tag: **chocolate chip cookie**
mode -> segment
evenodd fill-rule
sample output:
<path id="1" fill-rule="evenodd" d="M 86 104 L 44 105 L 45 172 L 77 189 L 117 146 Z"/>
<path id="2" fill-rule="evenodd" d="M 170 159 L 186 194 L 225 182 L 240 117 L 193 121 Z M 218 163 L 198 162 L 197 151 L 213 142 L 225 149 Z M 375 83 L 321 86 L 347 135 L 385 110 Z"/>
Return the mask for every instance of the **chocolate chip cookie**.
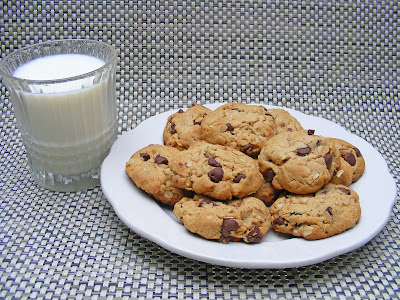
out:
<path id="1" fill-rule="evenodd" d="M 268 114 L 269 114 L 274 118 L 275 126 L 275 133 L 278 134 L 282 132 L 288 131 L 292 131 L 303 130 L 303 128 L 296 118 L 293 116 L 287 111 L 283 109 L 277 109 L 268 109 Z"/>
<path id="2" fill-rule="evenodd" d="M 161 145 L 150 145 L 133 154 L 126 164 L 126 172 L 136 186 L 148 193 L 161 202 L 169 205 L 173 205 L 180 200 L 184 196 L 189 194 L 186 191 L 173 186 L 172 181 L 173 173 L 168 165 L 173 157 L 179 154 L 180 151 L 172 147 Z"/>
<path id="3" fill-rule="evenodd" d="M 196 104 L 185 111 L 181 109 L 177 112 L 169 116 L 167 124 L 164 130 L 163 135 L 164 144 L 170 146 L 174 147 L 180 150 L 187 149 L 193 141 L 199 140 L 201 137 L 201 124 L 204 116 L 208 114 L 211 110 L 199 104 Z"/>
<path id="4" fill-rule="evenodd" d="M 359 149 L 348 142 L 340 139 L 334 138 L 329 138 L 336 146 L 339 152 L 341 158 L 339 166 L 335 172 L 330 182 L 340 184 L 347 185 L 347 186 L 356 181 L 360 178 L 363 173 L 365 169 L 365 162 L 363 157 Z"/>
<path id="5" fill-rule="evenodd" d="M 173 176 L 173 183 L 176 187 L 202 194 L 221 200 L 229 200 L 233 197 L 242 198 L 258 190 L 261 186 L 263 181 L 263 177 L 259 171 L 257 161 L 237 150 L 219 145 L 215 145 L 202 141 L 197 141 L 192 144 L 189 149 L 181 151 L 178 155 L 174 156 L 170 164 L 171 169 L 176 175 Z"/>
<path id="6" fill-rule="evenodd" d="M 271 225 L 271 216 L 265 204 L 259 199 L 252 197 L 222 202 L 213 200 L 200 195 L 195 195 L 194 198 L 184 198 L 175 205 L 173 211 L 177 219 L 182 222 L 186 229 L 207 239 L 217 240 L 222 243 L 227 243 L 230 241 L 238 241 L 242 240 L 248 243 L 252 243 L 259 242 L 269 229 Z"/>
<path id="7" fill-rule="evenodd" d="M 311 240 L 322 239 L 339 234 L 354 226 L 359 222 L 361 214 L 361 209 L 359 201 L 359 197 L 355 191 L 344 185 L 339 185 L 328 183 L 321 190 L 314 194 L 302 195 L 288 195 L 278 198 L 270 208 L 270 212 L 272 216 L 272 226 L 276 231 L 289 234 Z"/>
<path id="8" fill-rule="evenodd" d="M 306 194 L 318 191 L 322 186 L 330 181 L 334 172 L 340 164 L 340 156 L 336 147 L 332 141 L 324 137 L 315 135 L 313 130 L 301 130 L 299 131 L 288 131 L 280 133 L 267 140 L 259 155 L 258 160 L 261 173 L 273 172 L 272 185 L 279 190 L 283 189 L 292 193 L 299 194 Z"/>
<path id="9" fill-rule="evenodd" d="M 282 194 L 282 190 L 278 190 L 272 185 L 272 181 L 275 174 L 272 169 L 268 169 L 263 175 L 264 179 L 263 183 L 261 187 L 253 196 L 263 201 L 266 205 L 270 205 Z"/>
<path id="10" fill-rule="evenodd" d="M 213 144 L 225 145 L 242 152 L 250 156 L 256 157 L 259 153 L 266 140 L 275 133 L 275 125 L 273 116 L 269 114 L 265 107 L 254 105 L 248 105 L 244 103 L 226 103 L 205 116 L 201 125 L 202 128 L 201 139 Z"/>

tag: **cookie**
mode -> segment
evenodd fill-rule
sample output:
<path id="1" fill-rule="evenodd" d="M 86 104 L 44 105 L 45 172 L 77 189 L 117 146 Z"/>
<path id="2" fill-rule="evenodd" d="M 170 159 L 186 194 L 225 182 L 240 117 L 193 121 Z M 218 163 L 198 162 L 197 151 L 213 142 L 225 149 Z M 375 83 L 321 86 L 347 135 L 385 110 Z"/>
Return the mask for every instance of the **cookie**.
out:
<path id="1" fill-rule="evenodd" d="M 263 181 L 263 177 L 259 171 L 257 161 L 239 151 L 219 145 L 215 145 L 202 141 L 196 141 L 187 150 L 181 151 L 178 155 L 174 157 L 170 164 L 171 169 L 176 175 L 173 176 L 173 183 L 176 187 L 202 194 L 221 200 L 229 200 L 233 197 L 242 198 L 257 191 L 261 186 Z"/>
<path id="2" fill-rule="evenodd" d="M 211 110 L 199 104 L 196 104 L 185 111 L 181 109 L 177 112 L 168 117 L 168 121 L 163 133 L 163 137 L 164 145 L 171 146 L 176 148 L 180 150 L 187 149 L 193 141 L 199 140 L 201 137 L 201 124 L 204 116 L 208 114 Z"/>
<path id="3" fill-rule="evenodd" d="M 332 183 L 347 185 L 347 186 L 356 181 L 360 178 L 363 173 L 365 169 L 365 162 L 363 157 L 359 149 L 348 142 L 340 139 L 334 138 L 329 138 L 329 140 L 333 142 L 337 148 L 341 157 L 340 164 L 330 181 Z"/>
<path id="4" fill-rule="evenodd" d="M 266 205 L 270 205 L 275 201 L 278 196 L 280 191 L 274 188 L 272 184 L 268 182 L 263 182 L 262 186 L 261 187 L 257 192 L 253 194 L 253 196 L 263 201 Z"/>
<path id="5" fill-rule="evenodd" d="M 275 134 L 275 126 L 274 119 L 263 106 L 252 105 L 248 105 L 244 103 L 226 103 L 205 116 L 201 125 L 202 128 L 201 139 L 213 144 L 225 145 L 242 152 L 250 156 L 256 157 L 259 153 L 266 140 L 270 137 Z"/>
<path id="6" fill-rule="evenodd" d="M 283 132 L 272 137 L 268 140 L 262 149 L 258 158 L 261 173 L 265 174 L 271 170 L 274 174 L 272 184 L 278 190 L 285 190 L 297 194 L 306 194 L 316 192 L 324 185 L 330 181 L 334 172 L 340 164 L 340 156 L 338 151 L 333 142 L 328 139 L 321 136 L 315 135 L 313 130 L 302 130 L 298 131 L 289 131 Z"/>
<path id="7" fill-rule="evenodd" d="M 270 208 L 270 212 L 272 217 L 272 226 L 276 231 L 289 234 L 311 240 L 322 239 L 339 234 L 354 226 L 359 222 L 361 214 L 361 209 L 359 201 L 359 197 L 355 191 L 343 185 L 337 185 L 329 183 L 315 194 L 301 195 L 295 195 L 293 194 L 278 198 Z"/>
<path id="8" fill-rule="evenodd" d="M 268 109 L 268 114 L 269 114 L 274 118 L 275 128 L 275 133 L 278 134 L 282 132 L 288 131 L 292 131 L 303 130 L 303 128 L 297 119 L 293 116 L 287 111 L 283 109 L 277 109 Z"/>
<path id="9" fill-rule="evenodd" d="M 253 197 L 249 197 L 224 202 L 212 200 L 200 195 L 195 195 L 194 198 L 184 198 L 175 205 L 173 212 L 178 220 L 182 223 L 188 231 L 199 235 L 206 239 L 217 240 L 222 243 L 226 243 L 230 241 L 238 241 L 242 240 L 248 243 L 252 243 L 259 242 L 269 229 L 271 225 L 271 216 L 265 204 L 259 199 Z"/>
<path id="10" fill-rule="evenodd" d="M 266 205 L 270 205 L 282 194 L 282 190 L 278 190 L 272 185 L 272 181 L 275 174 L 272 170 L 273 169 L 269 169 L 263 174 L 264 179 L 263 183 L 261 187 L 253 196 L 263 201 Z"/>
<path id="11" fill-rule="evenodd" d="M 172 147 L 161 145 L 150 145 L 133 154 L 126 164 L 126 172 L 135 185 L 149 194 L 164 204 L 173 205 L 183 197 L 189 194 L 186 191 L 175 187 L 172 184 L 172 179 L 173 173 L 169 167 L 169 163 L 172 159 L 173 156 L 178 155 L 180 151 Z"/>

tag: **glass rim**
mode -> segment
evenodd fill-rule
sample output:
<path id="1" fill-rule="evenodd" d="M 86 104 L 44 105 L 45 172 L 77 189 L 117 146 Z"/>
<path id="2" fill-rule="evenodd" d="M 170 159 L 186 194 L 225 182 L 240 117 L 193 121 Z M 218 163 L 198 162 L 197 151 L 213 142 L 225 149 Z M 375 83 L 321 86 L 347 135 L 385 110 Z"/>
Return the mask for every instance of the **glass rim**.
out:
<path id="1" fill-rule="evenodd" d="M 111 45 L 101 41 L 86 39 L 61 39 L 59 40 L 54 40 L 37 43 L 20 48 L 10 53 L 2 59 L 0 61 L 0 75 L 6 78 L 14 81 L 18 81 L 23 82 L 27 84 L 42 84 L 40 85 L 63 83 L 77 80 L 92 76 L 93 75 L 98 72 L 108 68 L 115 63 L 118 57 L 117 50 Z M 112 56 L 110 60 L 100 67 L 93 70 L 92 71 L 77 75 L 63 78 L 55 79 L 38 80 L 36 79 L 26 79 L 14 76 L 8 72 L 4 71 L 3 66 L 4 62 L 11 57 L 23 52 L 31 48 L 43 45 L 48 45 L 62 42 L 60 43 L 77 42 L 90 42 L 95 44 L 99 44 L 105 46 L 111 50 Z"/>

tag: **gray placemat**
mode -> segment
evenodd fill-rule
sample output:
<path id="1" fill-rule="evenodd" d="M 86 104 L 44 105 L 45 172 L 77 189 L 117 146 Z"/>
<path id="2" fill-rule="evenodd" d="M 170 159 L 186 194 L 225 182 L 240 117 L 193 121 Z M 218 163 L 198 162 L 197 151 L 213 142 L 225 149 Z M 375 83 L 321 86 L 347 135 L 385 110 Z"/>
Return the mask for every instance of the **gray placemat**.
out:
<path id="1" fill-rule="evenodd" d="M 220 101 L 243 101 L 285 106 L 331 120 L 371 143 L 384 156 L 399 188 L 400 171 L 398 162 L 399 152 L 399 39 L 398 2 L 241 1 L 62 1 L 46 2 L 2 1 L 0 15 L 1 58 L 20 47 L 42 41 L 65 38 L 87 38 L 105 41 L 119 49 L 117 96 L 120 134 L 133 128 L 142 121 L 160 112 L 201 103 Z M 66 299 L 121 297 L 132 298 L 208 299 L 321 298 L 399 298 L 399 235 L 398 203 L 394 208 L 388 224 L 378 236 L 361 248 L 325 262 L 307 267 L 279 270 L 253 270 L 222 267 L 194 261 L 174 254 L 142 238 L 127 228 L 118 218 L 99 187 L 85 192 L 75 193 L 56 193 L 39 188 L 32 182 L 7 90 L 1 84 L 0 197 L 0 298 L 29 298 Z"/>

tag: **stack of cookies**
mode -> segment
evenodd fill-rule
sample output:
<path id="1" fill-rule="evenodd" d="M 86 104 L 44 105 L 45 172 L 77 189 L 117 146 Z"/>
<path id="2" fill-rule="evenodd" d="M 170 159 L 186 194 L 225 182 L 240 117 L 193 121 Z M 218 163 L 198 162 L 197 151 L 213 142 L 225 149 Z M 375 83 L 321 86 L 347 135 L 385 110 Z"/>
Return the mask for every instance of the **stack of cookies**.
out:
<path id="1" fill-rule="evenodd" d="M 312 240 L 326 238 L 340 233 L 356 225 L 360 219 L 361 211 L 358 194 L 348 186 L 360 178 L 365 168 L 365 162 L 359 150 L 348 142 L 335 138 L 316 135 L 312 129 L 305 130 L 290 113 L 282 109 L 267 109 L 263 106 L 249 105 L 242 103 L 226 103 L 213 111 L 199 104 L 185 110 L 180 110 L 169 117 L 163 133 L 164 145 L 150 145 L 134 153 L 126 165 L 126 172 L 136 186 L 149 194 L 158 201 L 171 206 L 176 217 L 189 231 L 205 238 L 225 243 L 232 241 L 259 242 L 271 227 L 276 231 Z"/>

